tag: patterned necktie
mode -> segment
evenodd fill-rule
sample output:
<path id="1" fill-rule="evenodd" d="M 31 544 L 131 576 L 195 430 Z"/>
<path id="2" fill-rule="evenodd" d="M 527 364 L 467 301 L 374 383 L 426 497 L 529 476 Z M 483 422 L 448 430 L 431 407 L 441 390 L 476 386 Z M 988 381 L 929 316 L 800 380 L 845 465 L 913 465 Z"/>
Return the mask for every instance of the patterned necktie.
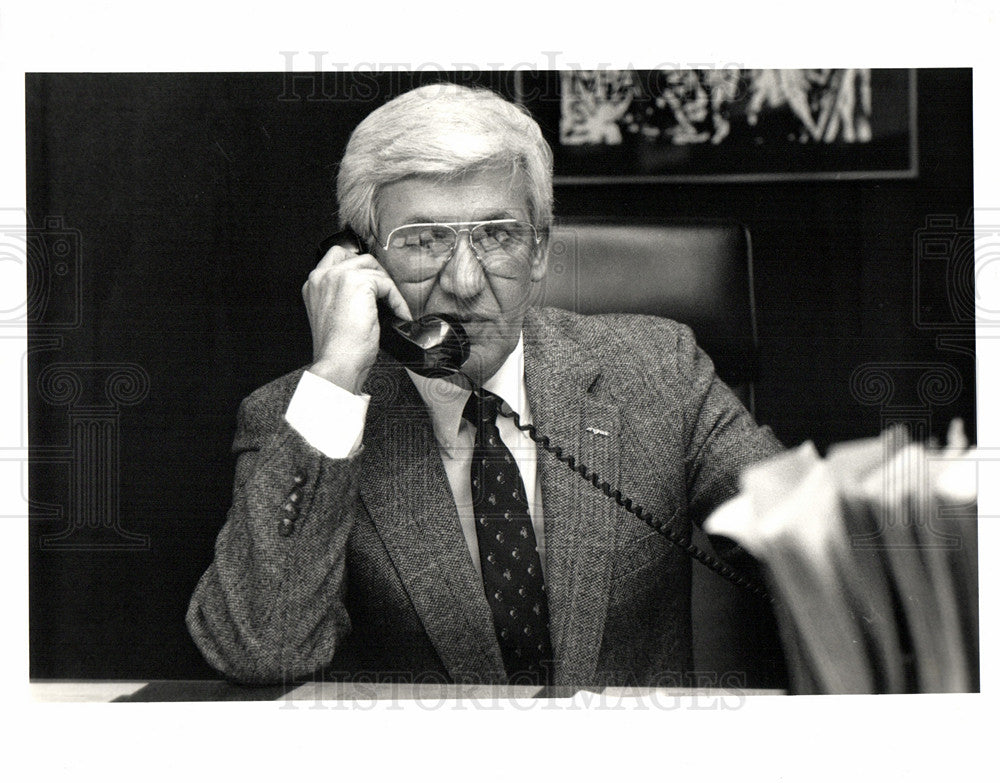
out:
<path id="1" fill-rule="evenodd" d="M 495 419 L 502 400 L 490 392 L 480 391 L 471 395 L 462 415 L 477 427 L 471 470 L 471 485 L 483 582 L 507 674 L 512 684 L 550 684 L 552 654 L 548 624 L 548 610 L 540 559 L 522 480 L 513 456 L 501 440 Z"/>

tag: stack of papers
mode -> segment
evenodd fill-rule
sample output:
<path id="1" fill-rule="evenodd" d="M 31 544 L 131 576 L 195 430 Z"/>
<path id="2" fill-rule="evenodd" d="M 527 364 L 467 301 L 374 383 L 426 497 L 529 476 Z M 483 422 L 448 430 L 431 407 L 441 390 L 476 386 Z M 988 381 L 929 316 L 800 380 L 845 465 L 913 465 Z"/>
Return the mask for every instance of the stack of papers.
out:
<path id="1" fill-rule="evenodd" d="M 911 442 L 903 429 L 887 431 L 882 437 L 834 446 L 823 460 L 810 442 L 749 469 L 743 476 L 741 494 L 717 510 L 706 523 L 706 531 L 734 539 L 763 564 L 772 596 L 794 693 L 970 692 L 978 690 L 978 593 L 976 519 L 976 463 L 957 421 L 952 426 L 947 447 L 939 449 Z"/>

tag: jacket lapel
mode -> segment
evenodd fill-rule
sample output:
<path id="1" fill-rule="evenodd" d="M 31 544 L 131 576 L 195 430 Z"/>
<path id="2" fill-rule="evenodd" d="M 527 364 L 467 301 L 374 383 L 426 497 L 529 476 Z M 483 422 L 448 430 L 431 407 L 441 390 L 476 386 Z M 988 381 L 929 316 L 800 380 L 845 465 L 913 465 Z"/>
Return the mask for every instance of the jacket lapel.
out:
<path id="1" fill-rule="evenodd" d="M 426 407 L 408 377 L 396 363 L 376 364 L 365 387 L 372 396 L 364 436 L 365 449 L 360 479 L 360 495 L 434 647 L 454 680 L 504 682 L 505 674 L 488 604 L 468 551 Z"/>
<path id="2" fill-rule="evenodd" d="M 365 386 L 372 397 L 367 418 L 360 495 L 432 643 L 452 677 L 459 681 L 505 682 L 506 677 L 482 583 L 470 559 L 426 407 L 404 371 L 395 362 L 377 363 Z M 543 498 L 546 556 L 545 573 L 550 612 L 556 684 L 584 684 L 594 679 L 608 607 L 616 525 L 616 505 L 566 465 L 539 447 L 538 466 Z M 525 321 L 525 377 L 529 402 L 538 431 L 613 487 L 620 485 L 621 412 L 618 405 L 600 393 L 600 369 L 581 363 L 579 346 L 549 333 L 537 311 L 529 311 Z"/>
<path id="3" fill-rule="evenodd" d="M 555 684 L 585 684 L 593 679 L 600 651 L 609 597 L 617 506 L 576 472 L 539 448 L 539 474 L 542 486 L 546 548 L 545 577 L 550 606 L 552 644 L 556 659 Z M 525 372 L 528 396 L 538 433 L 549 437 L 553 446 L 558 446 L 614 488 L 620 484 L 621 413 L 618 405 L 600 394 L 600 370 L 581 363 L 579 347 L 547 332 L 537 312 L 530 310 L 525 322 Z"/>

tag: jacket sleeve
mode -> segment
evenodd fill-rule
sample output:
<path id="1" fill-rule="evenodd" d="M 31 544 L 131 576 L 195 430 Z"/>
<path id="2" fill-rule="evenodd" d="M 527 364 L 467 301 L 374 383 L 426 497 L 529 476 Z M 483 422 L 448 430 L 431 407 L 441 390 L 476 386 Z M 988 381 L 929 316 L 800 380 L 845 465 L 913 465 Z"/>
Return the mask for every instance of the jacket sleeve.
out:
<path id="1" fill-rule="evenodd" d="M 190 634 L 209 664 L 231 679 L 248 683 L 281 682 L 310 675 L 331 661 L 337 647 L 352 628 L 344 603 L 347 541 L 359 506 L 357 459 L 330 460 L 311 445 L 279 415 L 275 416 L 256 394 L 241 404 L 233 450 L 237 457 L 233 503 L 216 542 L 214 560 L 200 580 L 191 599 L 186 619 Z"/>
<path id="2" fill-rule="evenodd" d="M 686 438 L 685 463 L 690 518 L 700 523 L 718 506 L 738 493 L 740 475 L 746 467 L 779 452 L 784 448 L 768 426 L 759 426 L 745 407 L 728 386 L 717 377 L 712 360 L 696 344 L 689 327 L 680 326 L 677 332 L 676 359 L 678 372 L 690 397 L 682 408 Z"/>

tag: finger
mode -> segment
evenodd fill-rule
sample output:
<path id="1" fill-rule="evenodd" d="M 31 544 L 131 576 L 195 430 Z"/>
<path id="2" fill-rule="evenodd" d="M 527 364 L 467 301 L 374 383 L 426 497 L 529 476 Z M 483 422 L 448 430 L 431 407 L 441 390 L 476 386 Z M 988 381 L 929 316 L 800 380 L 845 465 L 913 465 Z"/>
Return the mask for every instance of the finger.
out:
<path id="1" fill-rule="evenodd" d="M 412 320 L 412 314 L 405 300 L 392 279 L 381 265 L 371 256 L 348 258 L 344 263 L 356 268 L 346 269 L 339 265 L 336 270 L 315 268 L 302 286 L 302 294 L 308 307 L 311 298 L 325 288 L 322 284 L 334 274 L 338 276 L 341 286 L 347 278 L 341 276 L 344 271 L 352 272 L 353 284 L 340 290 L 350 291 L 367 279 L 374 298 L 385 300 L 396 315 L 406 320 Z M 331 292 L 335 289 L 325 289 Z"/>
<path id="2" fill-rule="evenodd" d="M 348 259 L 343 263 L 350 264 L 353 268 L 364 269 L 369 269 L 378 271 L 388 274 L 385 269 L 373 254 L 362 254 Z"/>
<path id="3" fill-rule="evenodd" d="M 376 297 L 385 299 L 387 303 L 395 314 L 399 317 L 408 321 L 413 320 L 413 316 L 404 298 L 389 275 L 383 271 L 382 274 L 373 275 L 372 279 L 376 287 Z"/>
<path id="4" fill-rule="evenodd" d="M 375 274 L 388 277 L 388 273 L 378 262 L 374 257 L 367 254 L 363 256 L 349 256 L 340 261 L 334 261 L 327 265 L 322 263 L 311 271 L 302 287 L 303 295 L 311 288 L 319 289 L 331 283 L 338 285 L 356 275 L 361 279 L 370 274 Z"/>
<path id="5" fill-rule="evenodd" d="M 374 256 L 369 254 L 356 255 L 345 249 L 335 246 L 328 251 L 312 271 L 321 273 L 331 269 L 384 269 Z"/>
<path id="6" fill-rule="evenodd" d="M 325 270 L 337 264 L 354 255 L 345 248 L 339 245 L 333 245 L 327 251 L 314 269 L 319 270 Z"/>

